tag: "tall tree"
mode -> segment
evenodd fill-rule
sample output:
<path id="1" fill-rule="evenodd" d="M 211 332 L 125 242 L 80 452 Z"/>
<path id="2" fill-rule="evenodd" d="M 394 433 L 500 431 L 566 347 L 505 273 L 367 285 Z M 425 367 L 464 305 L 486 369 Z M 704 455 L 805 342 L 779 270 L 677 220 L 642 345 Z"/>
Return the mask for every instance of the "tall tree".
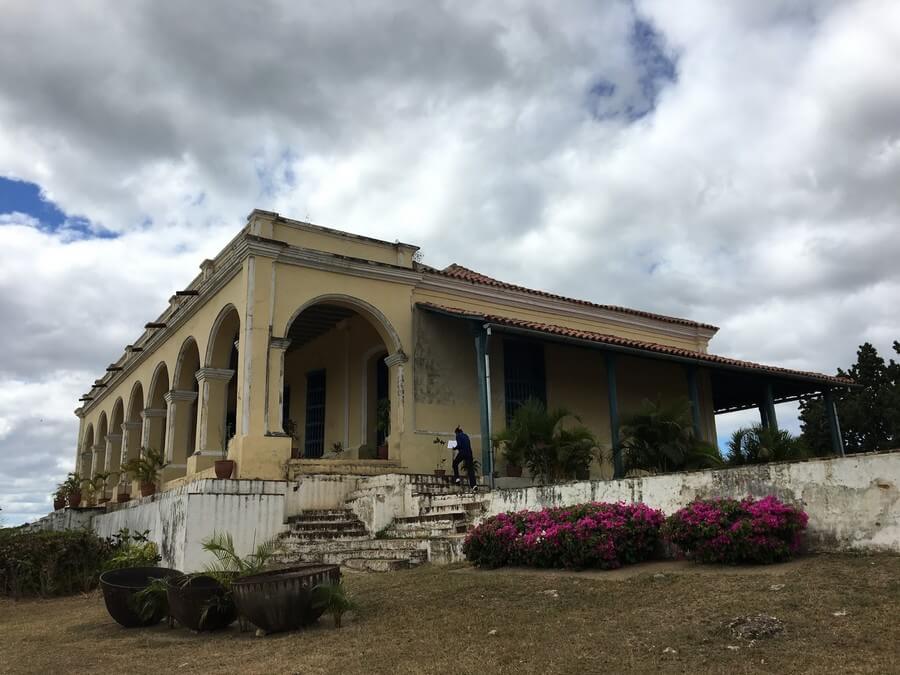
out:
<path id="1" fill-rule="evenodd" d="M 886 363 L 871 343 L 865 343 L 858 348 L 856 363 L 848 371 L 838 370 L 838 374 L 852 378 L 860 387 L 836 393 L 836 401 L 846 452 L 851 453 L 876 451 L 900 446 L 900 365 L 892 359 Z M 803 440 L 814 454 L 820 454 L 831 446 L 830 435 L 823 405 L 821 399 L 805 399 L 800 402 L 800 417 Z M 893 344 L 894 351 L 900 355 L 900 341 Z"/>

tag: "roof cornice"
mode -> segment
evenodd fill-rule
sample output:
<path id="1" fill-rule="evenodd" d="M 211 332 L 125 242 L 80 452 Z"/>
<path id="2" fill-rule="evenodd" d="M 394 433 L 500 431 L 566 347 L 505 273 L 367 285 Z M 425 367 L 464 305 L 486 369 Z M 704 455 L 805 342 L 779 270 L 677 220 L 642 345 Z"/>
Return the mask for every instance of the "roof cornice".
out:
<path id="1" fill-rule="evenodd" d="M 649 329 L 672 337 L 709 340 L 715 335 L 717 329 L 700 325 L 685 325 L 651 317 L 612 310 L 586 304 L 576 303 L 514 289 L 476 283 L 425 271 L 418 288 L 447 292 L 466 298 L 474 298 L 516 309 L 547 311 L 580 320 L 599 320 L 630 329 Z"/>

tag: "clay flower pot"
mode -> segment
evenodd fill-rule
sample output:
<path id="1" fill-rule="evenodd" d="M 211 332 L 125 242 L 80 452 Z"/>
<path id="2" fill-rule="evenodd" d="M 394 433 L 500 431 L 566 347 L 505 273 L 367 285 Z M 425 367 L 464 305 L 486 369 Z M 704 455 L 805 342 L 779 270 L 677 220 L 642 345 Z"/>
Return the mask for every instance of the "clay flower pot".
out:
<path id="1" fill-rule="evenodd" d="M 68 503 L 70 508 L 76 508 L 80 506 L 81 502 L 82 496 L 80 491 L 74 491 L 69 494 L 68 499 Z"/>
<path id="2" fill-rule="evenodd" d="M 223 459 L 225 460 L 216 460 L 214 463 L 215 476 L 219 479 L 229 479 L 233 473 L 235 464 L 234 460 Z"/>
<path id="3" fill-rule="evenodd" d="M 523 469 L 521 465 L 514 464 L 508 462 L 506 466 L 506 473 L 508 477 L 512 477 L 519 478 L 522 476 Z"/>
<path id="4" fill-rule="evenodd" d="M 129 501 L 129 494 L 126 492 L 121 492 L 117 494 L 116 501 L 118 503 L 122 503 L 128 501 Z"/>
<path id="5" fill-rule="evenodd" d="M 140 482 L 140 488 L 141 496 L 145 497 L 154 495 L 156 491 L 156 486 L 155 482 Z"/>
<path id="6" fill-rule="evenodd" d="M 65 507 L 65 497 L 55 497 L 53 503 L 54 511 L 60 510 Z"/>

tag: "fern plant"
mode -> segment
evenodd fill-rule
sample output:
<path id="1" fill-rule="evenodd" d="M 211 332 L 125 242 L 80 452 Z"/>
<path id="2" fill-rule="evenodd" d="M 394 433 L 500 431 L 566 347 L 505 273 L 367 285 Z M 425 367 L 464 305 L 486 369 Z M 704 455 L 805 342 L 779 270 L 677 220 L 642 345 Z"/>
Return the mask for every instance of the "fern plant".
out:
<path id="1" fill-rule="evenodd" d="M 331 615 L 334 622 L 335 628 L 340 628 L 343 615 L 347 612 L 356 608 L 355 603 L 347 596 L 345 587 L 339 582 L 319 584 L 313 588 L 313 604 Z"/>
<path id="2" fill-rule="evenodd" d="M 138 457 L 136 457 L 128 461 L 121 466 L 122 471 L 129 473 L 133 478 L 143 483 L 154 483 L 158 480 L 160 472 L 167 464 L 161 452 L 151 448 L 142 448 Z"/>

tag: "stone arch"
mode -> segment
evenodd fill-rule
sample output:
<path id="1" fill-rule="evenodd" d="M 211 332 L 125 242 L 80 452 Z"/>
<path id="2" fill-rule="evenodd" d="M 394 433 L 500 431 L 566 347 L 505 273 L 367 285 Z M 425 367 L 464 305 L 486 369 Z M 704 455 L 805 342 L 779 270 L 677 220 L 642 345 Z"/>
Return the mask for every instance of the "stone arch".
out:
<path id="1" fill-rule="evenodd" d="M 393 354 L 402 350 L 402 343 L 396 330 L 381 310 L 364 300 L 345 294 L 323 294 L 308 301 L 295 311 L 287 322 L 281 335 L 287 336 L 295 320 L 305 311 L 317 305 L 334 305 L 348 309 L 358 313 L 368 320 L 379 334 L 389 353 Z"/>
<path id="2" fill-rule="evenodd" d="M 167 364 L 162 360 L 155 368 L 147 394 L 143 417 L 144 423 L 142 433 L 142 443 L 143 447 L 157 450 L 165 456 L 166 448 L 167 404 L 165 397 L 169 390 L 169 376 Z"/>
<path id="3" fill-rule="evenodd" d="M 86 428 L 82 437 L 81 448 L 79 456 L 79 464 L 76 471 L 83 477 L 88 477 L 92 467 L 91 460 L 94 442 L 94 427 L 93 423 L 89 423 Z"/>
<path id="4" fill-rule="evenodd" d="M 196 380 L 195 375 L 197 370 L 201 367 L 199 350 L 195 338 L 191 336 L 183 342 L 176 360 L 173 377 L 173 389 L 183 391 L 189 391 L 196 389 Z"/>
<path id="5" fill-rule="evenodd" d="M 105 451 L 108 429 L 108 417 L 106 411 L 102 411 L 99 416 L 96 429 L 96 435 L 94 440 L 92 468 L 89 476 L 92 477 L 104 470 L 105 464 Z"/>
<path id="6" fill-rule="evenodd" d="M 231 354 L 235 342 L 239 339 L 240 329 L 240 316 L 234 305 L 229 303 L 222 308 L 214 322 L 210 331 L 204 363 L 206 367 L 221 368 L 228 368 L 231 360 Z"/>
<path id="7" fill-rule="evenodd" d="M 142 440 L 144 402 L 144 389 L 141 381 L 136 381 L 132 387 L 129 396 L 127 405 L 124 410 L 124 420 L 122 426 L 122 441 L 121 458 L 123 463 L 139 457 L 142 444 Z"/>
<path id="8" fill-rule="evenodd" d="M 176 362 L 172 382 L 172 388 L 168 396 L 168 423 L 166 444 L 170 460 L 176 465 L 186 465 L 187 458 L 193 454 L 197 448 L 198 404 L 199 392 L 198 372 L 201 368 L 200 354 L 196 339 L 189 336 L 182 344 Z M 180 474 L 180 466 L 172 467 Z"/>
<path id="9" fill-rule="evenodd" d="M 105 471 L 117 476 L 119 472 L 119 468 L 122 462 L 121 453 L 122 443 L 123 437 L 122 432 L 122 428 L 124 421 L 124 405 L 122 397 L 118 397 L 115 402 L 112 409 L 109 420 L 109 428 L 107 436 L 108 440 L 107 445 L 107 453 L 105 465 Z"/>
<path id="10" fill-rule="evenodd" d="M 134 384 L 129 395 L 128 404 L 126 411 L 125 421 L 130 423 L 137 422 L 141 422 L 141 414 L 144 408 L 144 403 L 143 386 L 141 382 L 137 380 Z"/>

